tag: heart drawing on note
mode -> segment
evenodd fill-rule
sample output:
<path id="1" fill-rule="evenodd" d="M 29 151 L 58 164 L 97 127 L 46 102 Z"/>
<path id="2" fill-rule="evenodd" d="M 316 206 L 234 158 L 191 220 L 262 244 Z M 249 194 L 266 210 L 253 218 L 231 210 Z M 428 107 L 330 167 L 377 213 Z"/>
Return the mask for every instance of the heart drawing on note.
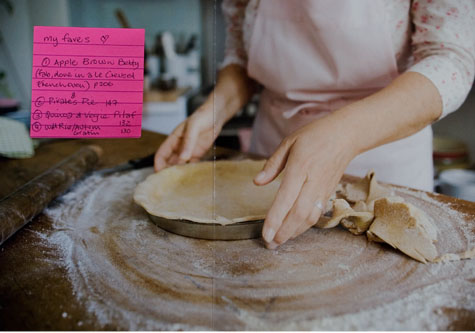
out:
<path id="1" fill-rule="evenodd" d="M 104 45 L 106 41 L 107 41 L 109 37 L 109 35 L 102 35 L 100 39 L 101 40 Z"/>

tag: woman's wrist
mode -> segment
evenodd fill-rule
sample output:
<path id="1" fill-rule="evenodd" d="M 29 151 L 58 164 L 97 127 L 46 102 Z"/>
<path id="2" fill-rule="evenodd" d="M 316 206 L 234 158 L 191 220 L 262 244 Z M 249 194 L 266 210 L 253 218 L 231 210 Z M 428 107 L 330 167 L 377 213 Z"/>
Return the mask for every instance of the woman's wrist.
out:
<path id="1" fill-rule="evenodd" d="M 393 81 L 390 85 L 376 93 L 333 112 L 329 117 L 339 133 L 344 136 L 350 150 L 354 152 L 355 156 L 376 147 L 404 138 L 417 132 L 430 124 L 440 116 L 442 105 L 440 97 L 436 88 L 429 80 L 417 73 L 405 73 Z"/>
<path id="2" fill-rule="evenodd" d="M 217 92 L 212 92 L 208 97 L 204 104 L 195 112 L 205 113 L 209 113 L 210 118 L 212 118 L 214 126 L 221 129 L 228 120 L 232 117 L 234 113 L 227 108 L 226 103 L 223 99 L 222 96 L 218 96 Z"/>
<path id="3" fill-rule="evenodd" d="M 216 124 L 222 127 L 229 120 L 249 101 L 253 94 L 255 89 L 255 84 L 247 75 L 245 68 L 234 64 L 232 64 L 225 67 L 219 72 L 217 84 L 215 88 L 208 98 L 207 102 L 214 108 Z"/>
<path id="4" fill-rule="evenodd" d="M 334 143 L 339 152 L 338 152 L 348 163 L 355 157 L 363 151 L 360 129 L 358 122 L 354 120 L 355 112 L 349 107 L 345 107 L 334 112 L 321 120 L 325 122 L 322 125 L 328 128 L 328 135 Z"/>

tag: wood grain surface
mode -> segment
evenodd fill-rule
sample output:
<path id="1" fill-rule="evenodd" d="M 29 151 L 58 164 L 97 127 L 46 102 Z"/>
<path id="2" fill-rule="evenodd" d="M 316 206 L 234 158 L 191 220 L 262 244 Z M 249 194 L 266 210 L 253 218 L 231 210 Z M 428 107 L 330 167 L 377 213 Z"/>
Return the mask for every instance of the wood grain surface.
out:
<path id="1" fill-rule="evenodd" d="M 230 248 L 229 243 L 186 239 L 154 229 L 153 234 L 158 243 L 152 252 L 163 255 L 160 260 L 162 275 L 154 280 L 143 276 L 143 285 L 146 292 L 160 300 L 185 301 L 185 308 L 190 309 L 189 316 L 183 317 L 183 322 L 192 325 L 196 323 L 203 327 L 218 329 L 243 329 L 240 308 L 263 313 L 261 320 L 278 323 L 281 315 L 288 319 L 299 313 L 307 315 L 312 312 L 322 314 L 348 311 L 351 305 L 345 298 L 350 286 L 346 285 L 342 288 L 322 288 L 327 282 L 319 272 L 319 267 L 337 266 L 329 257 L 316 256 L 311 250 L 322 250 L 327 238 L 321 238 L 321 246 L 314 242 L 315 237 L 322 237 L 331 232 L 342 241 L 351 240 L 353 236 L 343 230 L 322 232 L 314 229 L 279 252 L 280 264 L 270 251 L 265 250 L 259 240 L 240 241 Z M 129 328 L 119 321 L 100 322 L 75 295 L 65 267 L 60 264 L 61 258 L 57 248 L 41 240 L 38 235 L 47 233 L 52 227 L 52 222 L 45 215 L 40 215 L 0 247 L 0 330 L 111 330 Z M 153 153 L 165 136 L 144 131 L 141 139 L 83 140 L 57 140 L 45 143 L 38 148 L 34 158 L 26 160 L 0 159 L 0 197 L 5 196 L 84 145 L 95 144 L 103 148 L 104 154 L 99 164 L 100 168 L 109 167 Z M 404 283 L 406 295 L 423 282 L 424 265 L 412 261 L 392 251 L 388 264 L 403 267 L 407 275 L 397 276 L 393 283 Z M 130 261 L 124 251 L 143 251 L 140 247 L 130 249 L 119 235 L 110 234 L 103 240 L 115 250 L 111 258 L 111 262 L 120 262 L 120 270 L 133 269 L 140 273 L 148 269 L 146 261 Z M 448 317 L 447 329 L 474 329 L 474 311 L 448 304 L 440 309 L 441 314 Z M 211 260 L 220 267 L 215 280 L 207 277 L 178 252 L 186 245 L 194 252 L 194 257 L 201 257 L 204 261 Z M 466 221 L 475 222 L 475 204 L 443 196 L 436 196 L 437 200 L 462 213 Z M 287 285 L 296 293 L 275 297 L 270 294 L 271 286 L 264 281 L 272 281 L 278 285 Z M 372 280 L 364 283 L 391 288 L 377 273 Z M 242 154 L 218 148 L 217 155 L 241 158 Z M 378 259 L 381 255 L 381 247 L 363 249 Z M 209 318 L 197 310 L 204 307 L 216 315 Z M 165 310 L 160 312 L 168 321 L 177 316 Z M 290 270 L 300 268 L 302 274 L 293 279 Z M 441 273 L 439 278 L 450 278 L 460 270 L 449 273 Z M 351 249 L 333 255 L 352 256 Z M 371 306 L 365 304 L 363 289 L 359 295 L 362 306 Z M 189 274 L 177 274 L 182 270 L 188 270 Z M 322 286 L 319 291 L 311 286 Z M 326 301 L 325 296 L 332 300 L 331 304 Z M 405 296 L 394 293 L 395 298 Z M 472 287 L 475 283 L 475 277 L 472 277 Z M 309 298 L 310 293 L 319 296 Z M 130 213 L 140 212 L 133 208 Z"/>

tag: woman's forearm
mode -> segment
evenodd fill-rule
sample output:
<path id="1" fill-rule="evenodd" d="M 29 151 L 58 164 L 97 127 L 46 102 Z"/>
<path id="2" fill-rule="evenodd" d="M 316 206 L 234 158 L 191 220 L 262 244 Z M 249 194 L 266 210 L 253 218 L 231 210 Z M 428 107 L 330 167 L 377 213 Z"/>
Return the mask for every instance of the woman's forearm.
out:
<path id="1" fill-rule="evenodd" d="M 215 87 L 213 91 L 208 97 L 206 104 L 212 107 L 215 115 L 215 121 L 217 125 L 221 127 L 239 111 L 251 98 L 255 91 L 256 85 L 247 75 L 246 71 L 243 67 L 236 65 L 228 65 L 221 70 L 218 75 L 218 79 Z"/>
<path id="2" fill-rule="evenodd" d="M 433 83 L 422 74 L 411 72 L 406 72 L 393 81 L 390 85 L 370 96 L 334 112 L 331 116 L 341 132 L 351 136 L 351 143 L 353 147 L 355 156 L 361 153 L 381 145 L 412 135 L 438 119 L 442 112 L 442 102 L 439 92 Z"/>

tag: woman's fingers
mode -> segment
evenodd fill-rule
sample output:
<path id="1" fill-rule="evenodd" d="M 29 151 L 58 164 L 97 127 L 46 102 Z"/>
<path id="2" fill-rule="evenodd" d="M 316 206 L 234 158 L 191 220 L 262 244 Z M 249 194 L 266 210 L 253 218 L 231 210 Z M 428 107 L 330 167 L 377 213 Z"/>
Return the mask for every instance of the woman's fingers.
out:
<path id="1" fill-rule="evenodd" d="M 300 191 L 300 189 L 304 181 L 304 177 L 302 173 L 295 170 L 295 172 L 290 164 L 284 172 L 285 173 L 278 191 L 270 209 L 266 217 L 263 228 L 263 238 L 268 243 L 272 242 L 277 232 L 280 228 L 285 218 L 296 199 Z"/>
<path id="2" fill-rule="evenodd" d="M 167 138 L 160 146 L 155 155 L 154 161 L 154 165 L 155 171 L 159 171 L 164 168 L 168 166 L 167 162 L 179 146 L 180 142 L 180 138 L 183 132 L 185 125 L 184 123 L 181 123 Z"/>
<path id="3" fill-rule="evenodd" d="M 294 236 L 298 229 L 306 230 L 314 223 L 312 220 L 314 214 L 315 216 L 314 208 L 321 209 L 321 201 L 317 200 L 318 192 L 318 182 L 306 180 L 302 186 L 299 194 L 290 210 L 276 234 L 273 241 L 278 244 L 284 243 L 289 239 Z"/>
<path id="4" fill-rule="evenodd" d="M 155 155 L 155 171 L 158 171 L 166 167 L 177 164 L 183 164 L 200 157 L 208 149 L 203 149 L 203 141 L 207 142 L 208 138 L 204 132 L 203 129 L 211 123 L 212 118 L 203 113 L 196 113 L 183 122 L 174 130 L 160 147 Z"/>
<path id="5" fill-rule="evenodd" d="M 155 152 L 154 163 L 154 168 L 156 172 L 161 170 L 165 168 L 167 165 L 167 161 L 172 153 L 173 153 L 173 143 L 171 142 L 171 138 L 167 138 L 160 146 L 156 153 Z"/>
<path id="6" fill-rule="evenodd" d="M 181 165 L 186 163 L 186 161 L 181 160 L 178 154 L 176 152 L 172 154 L 167 161 L 167 165 L 169 166 L 176 165 Z M 200 160 L 198 157 L 192 157 L 188 162 L 196 162 Z"/>
<path id="7" fill-rule="evenodd" d="M 189 161 L 192 157 L 195 146 L 198 140 L 199 135 L 201 130 L 201 128 L 190 119 L 186 124 L 185 127 L 182 143 L 181 152 L 179 155 L 180 160 L 184 162 Z"/>
<path id="8" fill-rule="evenodd" d="M 290 145 L 287 140 L 284 140 L 274 153 L 266 162 L 262 170 L 254 179 L 255 185 L 265 185 L 269 183 L 275 179 L 285 167 L 288 156 L 290 149 Z"/>
<path id="9" fill-rule="evenodd" d="M 264 166 L 262 171 L 254 178 L 254 183 L 257 185 L 265 185 L 269 183 L 275 179 L 285 167 L 290 150 L 292 145 L 290 140 L 283 140 L 282 142 L 274 153 L 266 162 Z"/>
<path id="10" fill-rule="evenodd" d="M 291 238 L 295 238 L 305 232 L 310 228 L 315 225 L 323 212 L 323 208 L 322 210 L 323 205 L 318 205 L 318 201 L 314 206 L 308 218 L 307 219 L 306 223 L 301 224 L 296 230 Z"/>

